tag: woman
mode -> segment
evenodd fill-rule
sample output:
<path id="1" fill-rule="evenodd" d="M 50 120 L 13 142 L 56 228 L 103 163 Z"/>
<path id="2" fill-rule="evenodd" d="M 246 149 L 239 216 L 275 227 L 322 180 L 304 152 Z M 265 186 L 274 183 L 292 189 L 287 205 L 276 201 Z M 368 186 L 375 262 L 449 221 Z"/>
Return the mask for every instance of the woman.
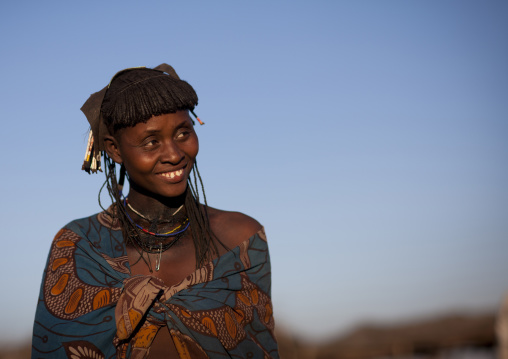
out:
<path id="1" fill-rule="evenodd" d="M 44 273 L 34 326 L 32 358 L 259 358 L 278 357 L 270 295 L 270 267 L 268 250 L 263 229 L 257 221 L 241 213 L 223 211 L 207 206 L 196 160 L 198 141 L 190 115 L 197 104 L 197 95 L 188 83 L 179 79 L 172 67 L 163 64 L 153 69 L 141 68 L 127 69 L 117 73 L 104 89 L 92 95 L 82 108 L 91 126 L 91 130 L 83 169 L 90 173 L 101 169 L 101 159 L 104 158 L 107 188 L 113 203 L 109 208 L 96 215 L 69 223 L 55 236 Z M 122 190 L 126 176 L 129 183 L 129 193 L 124 197 Z M 200 203 L 199 186 L 205 203 Z"/>

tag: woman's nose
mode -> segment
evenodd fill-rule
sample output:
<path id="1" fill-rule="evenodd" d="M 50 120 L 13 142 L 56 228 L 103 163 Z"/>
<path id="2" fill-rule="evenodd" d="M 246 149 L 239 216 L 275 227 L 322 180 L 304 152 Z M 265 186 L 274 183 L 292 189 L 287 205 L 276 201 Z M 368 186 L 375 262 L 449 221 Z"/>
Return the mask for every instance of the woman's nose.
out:
<path id="1" fill-rule="evenodd" d="M 175 142 L 172 141 L 170 142 L 165 143 L 162 149 L 160 157 L 160 162 L 165 163 L 169 163 L 175 165 L 182 161 L 185 155 L 183 151 L 179 148 Z"/>

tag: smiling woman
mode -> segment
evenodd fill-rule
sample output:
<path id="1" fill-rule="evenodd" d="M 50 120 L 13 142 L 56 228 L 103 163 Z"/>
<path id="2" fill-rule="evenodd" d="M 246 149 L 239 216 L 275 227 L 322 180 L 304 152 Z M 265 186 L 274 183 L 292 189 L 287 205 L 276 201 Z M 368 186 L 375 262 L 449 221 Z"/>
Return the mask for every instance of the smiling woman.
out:
<path id="1" fill-rule="evenodd" d="M 136 201 L 131 197 L 143 189 L 155 196 L 170 197 L 176 197 L 184 193 L 190 172 L 194 165 L 199 146 L 197 137 L 191 120 L 187 111 L 177 111 L 177 112 L 152 117 L 147 123 L 140 123 L 134 126 L 119 130 L 115 136 L 107 136 L 105 140 L 106 151 L 115 162 L 123 165 L 129 175 L 130 182 L 135 186 L 135 190 L 130 195 L 130 201 Z"/>
<path id="2" fill-rule="evenodd" d="M 34 326 L 32 358 L 278 358 L 270 293 L 271 289 L 269 253 L 263 228 L 257 221 L 241 213 L 219 210 L 208 206 L 196 162 L 199 146 L 191 116 L 198 100 L 195 92 L 187 82 L 180 80 L 172 67 L 163 64 L 153 69 L 141 68 L 128 69 L 118 72 L 104 89 L 92 95 L 82 108 L 90 123 L 91 130 L 83 169 L 90 173 L 100 171 L 103 158 L 107 187 L 114 204 L 98 214 L 71 222 L 58 233 L 53 241 L 42 283 Z M 129 180 L 129 192 L 126 197 L 122 192 L 125 178 Z M 200 202 L 200 188 L 205 203 Z"/>

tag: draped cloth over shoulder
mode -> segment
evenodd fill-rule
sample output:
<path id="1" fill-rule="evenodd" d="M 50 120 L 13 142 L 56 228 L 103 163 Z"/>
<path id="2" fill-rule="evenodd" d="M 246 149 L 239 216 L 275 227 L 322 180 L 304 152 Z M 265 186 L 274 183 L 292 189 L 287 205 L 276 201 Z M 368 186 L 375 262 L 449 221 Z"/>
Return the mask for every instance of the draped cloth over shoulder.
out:
<path id="1" fill-rule="evenodd" d="M 274 325 L 270 295 L 270 265 L 265 233 L 260 231 L 237 247 L 197 270 L 176 286 L 168 287 L 159 279 L 151 276 L 131 276 L 119 225 L 104 213 L 72 222 L 59 232 L 53 242 L 44 276 L 35 319 L 32 358 L 146 358 L 153 340 L 160 328 L 168 328 L 180 358 L 278 358 L 277 344 L 273 332 Z"/>

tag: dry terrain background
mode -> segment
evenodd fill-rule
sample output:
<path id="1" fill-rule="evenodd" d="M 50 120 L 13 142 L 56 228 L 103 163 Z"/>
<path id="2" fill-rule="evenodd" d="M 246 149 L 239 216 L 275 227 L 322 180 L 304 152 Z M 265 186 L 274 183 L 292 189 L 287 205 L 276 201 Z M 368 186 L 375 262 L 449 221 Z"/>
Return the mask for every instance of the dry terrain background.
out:
<path id="1" fill-rule="evenodd" d="M 495 358 L 496 341 L 495 336 L 495 317 L 492 313 L 482 315 L 448 315 L 437 318 L 411 322 L 395 325 L 362 325 L 346 334 L 321 343 L 309 342 L 286 331 L 279 330 L 277 334 L 281 358 L 286 359 L 348 359 L 401 358 L 480 359 L 491 359 Z M 21 359 L 30 358 L 30 344 L 28 340 L 25 344 L 12 347 L 4 343 L 0 348 L 0 359 Z"/>

